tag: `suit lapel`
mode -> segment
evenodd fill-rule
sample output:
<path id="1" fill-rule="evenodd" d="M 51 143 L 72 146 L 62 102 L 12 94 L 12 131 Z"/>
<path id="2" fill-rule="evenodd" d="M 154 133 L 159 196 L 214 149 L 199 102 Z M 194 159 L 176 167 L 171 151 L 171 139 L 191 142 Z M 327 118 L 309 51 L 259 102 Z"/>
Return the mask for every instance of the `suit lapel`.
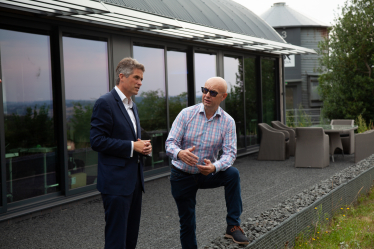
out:
<path id="1" fill-rule="evenodd" d="M 137 133 L 137 138 L 141 139 L 141 134 L 140 119 L 139 119 L 137 107 L 135 103 L 133 101 L 133 111 L 136 119 Z"/>
<path id="2" fill-rule="evenodd" d="M 123 114 L 133 134 L 134 138 L 136 138 L 135 131 L 133 125 L 133 124 L 129 115 L 124 106 L 124 105 L 115 89 L 114 88 L 111 92 L 115 99 L 116 99 L 117 103 L 117 104 L 119 108 Z"/>

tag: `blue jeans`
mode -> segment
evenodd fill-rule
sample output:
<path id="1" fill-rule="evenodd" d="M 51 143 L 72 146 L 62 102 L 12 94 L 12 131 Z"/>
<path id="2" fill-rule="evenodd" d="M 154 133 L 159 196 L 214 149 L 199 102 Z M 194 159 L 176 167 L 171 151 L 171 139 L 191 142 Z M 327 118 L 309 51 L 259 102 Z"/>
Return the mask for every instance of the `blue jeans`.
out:
<path id="1" fill-rule="evenodd" d="M 235 167 L 230 167 L 225 171 L 221 171 L 215 174 L 210 174 L 206 176 L 201 174 L 191 175 L 172 168 L 170 178 L 172 194 L 177 204 L 180 221 L 180 238 L 183 249 L 197 249 L 196 232 L 196 218 L 195 214 L 196 194 L 198 189 L 202 189 L 215 188 L 224 186 L 227 211 L 226 221 L 228 225 L 240 225 L 240 216 L 242 212 L 242 204 L 240 182 L 239 172 Z"/>

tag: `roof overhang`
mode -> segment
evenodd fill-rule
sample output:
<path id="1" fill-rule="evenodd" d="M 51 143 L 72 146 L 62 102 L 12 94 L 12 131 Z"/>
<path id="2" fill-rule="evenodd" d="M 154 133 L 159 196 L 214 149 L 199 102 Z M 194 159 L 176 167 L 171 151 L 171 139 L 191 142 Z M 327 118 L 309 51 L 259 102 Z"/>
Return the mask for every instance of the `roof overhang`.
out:
<path id="1" fill-rule="evenodd" d="M 255 51 L 261 51 L 276 54 L 317 54 L 313 49 L 306 48 L 289 44 L 236 33 L 191 23 L 181 21 L 144 12 L 107 4 L 97 0 L 6 0 L 0 0 L 0 7 L 16 9 L 48 16 L 52 16 L 60 18 L 69 19 L 125 29 L 135 30 L 141 32 L 148 33 L 194 41 L 250 50 Z"/>

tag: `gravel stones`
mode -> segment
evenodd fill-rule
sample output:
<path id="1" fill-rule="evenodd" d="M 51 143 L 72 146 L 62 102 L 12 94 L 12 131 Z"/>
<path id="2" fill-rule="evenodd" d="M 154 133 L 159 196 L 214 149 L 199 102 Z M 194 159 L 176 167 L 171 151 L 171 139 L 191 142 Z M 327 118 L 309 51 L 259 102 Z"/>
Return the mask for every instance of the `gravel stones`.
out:
<path id="1" fill-rule="evenodd" d="M 313 204 L 313 203 L 339 186 L 353 179 L 365 171 L 373 167 L 374 167 L 374 154 L 369 157 L 345 169 L 329 178 L 318 183 L 277 205 L 273 208 L 253 217 L 248 218 L 242 222 L 241 226 L 251 243 L 264 234 L 273 229 L 292 215 Z M 242 248 L 244 247 L 233 243 L 231 239 L 225 239 L 222 235 L 212 241 L 209 245 L 203 246 L 204 249 L 227 249 Z"/>

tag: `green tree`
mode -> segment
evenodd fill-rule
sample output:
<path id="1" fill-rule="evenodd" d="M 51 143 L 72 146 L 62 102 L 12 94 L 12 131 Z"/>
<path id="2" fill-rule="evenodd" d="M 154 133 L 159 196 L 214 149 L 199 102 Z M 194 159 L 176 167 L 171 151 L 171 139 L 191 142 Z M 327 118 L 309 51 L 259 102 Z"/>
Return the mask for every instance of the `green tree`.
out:
<path id="1" fill-rule="evenodd" d="M 178 95 L 169 97 L 169 109 L 170 123 L 170 127 L 171 127 L 173 122 L 182 109 L 187 107 L 187 96 L 188 96 L 187 92 L 183 92 Z"/>
<path id="2" fill-rule="evenodd" d="M 138 109 L 139 116 L 140 120 L 140 124 L 143 129 L 147 131 L 158 130 L 166 130 L 167 126 L 166 117 L 166 100 L 164 92 L 160 90 L 149 90 L 140 94 L 141 100 L 136 102 Z"/>
<path id="3" fill-rule="evenodd" d="M 73 105 L 74 112 L 72 116 L 68 122 L 68 139 L 71 139 L 75 144 L 75 148 L 81 148 L 90 147 L 90 122 L 93 110 L 93 104 L 89 104 L 83 105 L 79 102 L 75 102 Z"/>
<path id="4" fill-rule="evenodd" d="M 53 119 L 49 114 L 49 107 L 45 104 L 39 107 L 35 104 L 34 108 L 30 107 L 25 107 L 25 115 L 19 115 L 14 113 L 10 115 L 5 115 L 5 139 L 7 146 L 7 150 L 17 148 L 45 147 L 50 147 L 54 145 L 54 123 Z"/>
<path id="5" fill-rule="evenodd" d="M 374 75 L 373 71 L 374 59 L 374 0 L 365 1 L 359 0 L 347 0 L 341 10 L 341 15 L 335 18 L 336 24 L 331 28 L 329 37 L 319 43 L 320 65 L 319 71 L 323 73 L 319 79 L 319 92 L 322 98 L 324 105 L 324 116 L 330 119 L 356 119 L 361 113 L 364 120 L 370 120 L 374 118 Z"/>

